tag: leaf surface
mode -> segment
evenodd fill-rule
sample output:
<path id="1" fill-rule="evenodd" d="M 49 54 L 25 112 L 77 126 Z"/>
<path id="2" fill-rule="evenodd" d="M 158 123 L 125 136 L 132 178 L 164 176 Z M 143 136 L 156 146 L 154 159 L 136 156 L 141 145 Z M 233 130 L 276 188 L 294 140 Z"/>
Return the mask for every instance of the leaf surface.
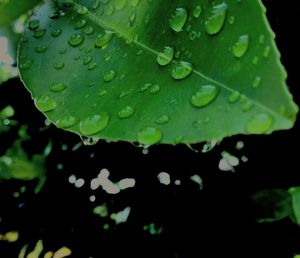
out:
<path id="1" fill-rule="evenodd" d="M 32 18 L 21 42 L 19 54 L 19 65 L 22 80 L 31 93 L 36 105 L 57 126 L 84 136 L 92 136 L 115 141 L 122 140 L 150 145 L 158 142 L 172 144 L 181 142 L 190 143 L 219 139 L 236 134 L 268 134 L 275 130 L 292 128 L 298 109 L 294 103 L 285 83 L 286 73 L 279 60 L 279 55 L 274 42 L 274 34 L 270 29 L 265 17 L 265 9 L 259 0 L 196 1 L 170 0 L 159 1 L 119 0 L 81 0 L 68 7 L 63 6 L 58 19 L 48 18 L 57 11 L 53 3 L 46 2 Z"/>

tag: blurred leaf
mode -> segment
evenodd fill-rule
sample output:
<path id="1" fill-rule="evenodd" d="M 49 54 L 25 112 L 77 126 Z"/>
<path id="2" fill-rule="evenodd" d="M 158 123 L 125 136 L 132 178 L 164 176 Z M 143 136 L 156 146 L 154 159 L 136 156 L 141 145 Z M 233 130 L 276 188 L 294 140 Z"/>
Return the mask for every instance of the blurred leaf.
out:
<path id="1" fill-rule="evenodd" d="M 289 189 L 289 193 L 291 194 L 292 198 L 292 209 L 294 217 L 296 223 L 300 226 L 300 187 L 293 187 Z"/>
<path id="2" fill-rule="evenodd" d="M 287 190 L 279 189 L 268 189 L 257 193 L 252 196 L 253 201 L 257 204 L 257 206 L 259 213 L 259 217 L 258 222 L 272 222 L 277 221 L 289 216 L 292 211 L 292 200 L 291 196 Z"/>

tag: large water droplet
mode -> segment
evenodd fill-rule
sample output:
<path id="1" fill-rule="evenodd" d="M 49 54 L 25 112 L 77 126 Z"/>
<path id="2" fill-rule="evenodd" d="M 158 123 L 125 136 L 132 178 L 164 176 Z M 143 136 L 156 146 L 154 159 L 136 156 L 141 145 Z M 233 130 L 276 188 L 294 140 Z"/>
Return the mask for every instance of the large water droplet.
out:
<path id="1" fill-rule="evenodd" d="M 273 119 L 269 114 L 263 113 L 259 113 L 261 114 L 257 114 L 251 117 L 247 123 L 246 128 L 247 132 L 253 134 L 257 134 L 268 133 L 269 129 L 270 130 L 273 123 Z"/>
<path id="2" fill-rule="evenodd" d="M 67 128 L 71 127 L 76 124 L 78 120 L 73 116 L 69 115 L 65 115 L 63 116 L 56 122 L 57 126 L 63 128 Z"/>
<path id="3" fill-rule="evenodd" d="M 210 15 L 205 22 L 205 28 L 206 32 L 210 35 L 214 35 L 220 32 L 224 25 L 226 17 L 228 6 L 227 4 L 223 2 L 223 3 L 216 5 L 213 8 Z"/>
<path id="4" fill-rule="evenodd" d="M 112 38 L 114 34 L 113 32 L 109 31 L 105 31 L 104 34 L 102 34 L 98 35 L 96 39 L 95 40 L 95 47 L 102 48 L 103 48 L 108 45 L 108 44 Z"/>
<path id="5" fill-rule="evenodd" d="M 64 84 L 60 82 L 58 83 L 52 83 L 49 87 L 51 91 L 56 92 L 60 92 L 67 88 L 68 87 Z"/>
<path id="6" fill-rule="evenodd" d="M 158 64 L 162 66 L 168 65 L 173 59 L 174 55 L 174 48 L 167 46 L 165 47 L 164 47 L 163 51 L 158 55 L 157 60 Z"/>
<path id="7" fill-rule="evenodd" d="M 162 133 L 159 129 L 151 127 L 147 127 L 147 128 L 139 132 L 137 138 L 138 142 L 144 145 L 152 145 L 158 143 L 162 138 Z"/>
<path id="8" fill-rule="evenodd" d="M 88 116 L 88 117 L 80 122 L 79 127 L 80 132 L 85 136 L 93 135 L 94 134 L 101 131 L 102 130 L 106 127 L 109 121 L 109 116 L 107 113 L 103 112 L 103 113 Z"/>
<path id="9" fill-rule="evenodd" d="M 68 43 L 73 47 L 74 47 L 78 46 L 82 44 L 84 40 L 84 36 L 80 34 L 74 34 L 69 38 Z"/>
<path id="10" fill-rule="evenodd" d="M 124 119 L 124 118 L 128 118 L 132 116 L 133 115 L 135 111 L 133 107 L 129 106 L 127 106 L 123 108 L 118 112 L 118 117 Z"/>
<path id="11" fill-rule="evenodd" d="M 169 23 L 172 30 L 174 30 L 176 32 L 181 32 L 187 20 L 187 10 L 184 8 L 177 8 L 173 14 L 172 14 L 170 19 L 170 23 Z"/>
<path id="12" fill-rule="evenodd" d="M 217 87 L 213 85 L 204 85 L 192 96 L 191 100 L 191 104 L 196 107 L 202 107 L 206 106 L 212 102 L 217 96 L 219 92 L 219 87 Z"/>
<path id="13" fill-rule="evenodd" d="M 248 49 L 249 45 L 249 36 L 247 35 L 243 35 L 239 37 L 237 41 L 233 47 L 232 52 L 235 57 L 239 58 L 243 57 L 246 53 Z"/>
<path id="14" fill-rule="evenodd" d="M 173 64 L 172 71 L 171 69 L 171 74 L 172 78 L 176 80 L 180 80 L 185 78 L 189 76 L 192 72 L 193 71 L 193 67 L 191 63 L 184 61 L 180 61 L 180 62 Z"/>
<path id="15" fill-rule="evenodd" d="M 42 96 L 35 99 L 35 104 L 39 110 L 43 111 L 41 112 L 46 112 L 54 110 L 57 106 L 57 102 L 52 98 L 48 96 Z"/>

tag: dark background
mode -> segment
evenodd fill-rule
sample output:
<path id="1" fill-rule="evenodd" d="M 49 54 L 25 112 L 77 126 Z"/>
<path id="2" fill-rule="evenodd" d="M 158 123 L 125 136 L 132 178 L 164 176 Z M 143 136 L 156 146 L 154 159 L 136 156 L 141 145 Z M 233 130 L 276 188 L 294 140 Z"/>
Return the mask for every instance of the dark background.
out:
<path id="1" fill-rule="evenodd" d="M 40 130 L 44 125 L 44 117 L 34 108 L 29 94 L 17 79 L 8 82 L 0 88 L 0 108 L 10 103 L 16 110 L 16 120 L 29 125 L 28 132 L 33 138 L 22 146 L 31 154 L 42 152 L 51 138 L 53 142 L 53 148 L 47 160 L 47 182 L 38 196 L 33 193 L 34 182 L 26 183 L 27 191 L 17 199 L 11 195 L 25 184 L 18 181 L 0 182 L 0 233 L 15 230 L 20 231 L 20 239 L 11 245 L 0 241 L 0 258 L 16 257 L 23 245 L 29 242 L 31 250 L 38 239 L 43 239 L 46 250 L 55 250 L 65 245 L 72 249 L 74 257 L 142 257 L 186 258 L 203 257 L 272 257 L 291 258 L 296 253 L 300 253 L 300 228 L 287 219 L 279 222 L 262 224 L 256 223 L 258 211 L 250 199 L 251 194 L 263 189 L 274 188 L 288 188 L 292 186 L 300 185 L 300 174 L 299 151 L 300 141 L 299 132 L 300 126 L 299 119 L 293 130 L 276 132 L 269 136 L 237 136 L 226 139 L 212 151 L 206 154 L 196 153 L 183 145 L 175 146 L 152 146 L 148 155 L 143 155 L 141 149 L 127 143 L 107 143 L 103 142 L 91 147 L 82 147 L 75 152 L 61 150 L 61 145 L 66 144 L 70 148 L 80 141 L 78 137 L 51 126 L 45 130 Z M 288 84 L 296 102 L 300 103 L 299 80 L 299 49 L 300 43 L 297 37 L 300 11 L 300 3 L 294 0 L 280 1 L 265 0 L 268 18 L 276 35 L 276 41 L 282 56 L 282 62 L 289 73 Z M 101 168 L 108 168 L 111 173 L 111 180 L 116 181 L 126 177 L 136 178 L 136 187 L 123 191 L 117 195 L 109 195 L 100 189 L 93 192 L 89 189 L 89 180 L 97 176 Z M 109 219 L 100 218 L 92 213 L 94 207 L 106 202 L 110 211 L 119 211 L 128 206 L 132 208 L 127 223 L 114 226 Z M 238 166 L 235 173 L 223 172 L 218 169 L 218 163 L 224 150 L 240 157 L 244 155 L 248 157 L 249 161 Z M 17 127 L 7 133 L 0 135 L 0 156 L 4 153 L 6 148 L 17 138 Z M 67 181 L 71 173 L 86 180 L 84 187 L 77 189 Z M 143 230 L 143 226 L 151 223 L 164 228 L 161 235 L 152 235 Z M 161 185 L 157 179 L 157 173 L 165 171 L 171 175 L 172 183 L 168 186 Z M 199 191 L 199 186 L 188 178 L 198 173 L 204 181 L 204 189 Z M 238 141 L 245 142 L 245 148 L 239 151 L 234 148 Z M 97 195 L 94 204 L 88 200 L 91 194 Z M 110 223 L 110 230 L 103 230 L 103 223 Z M 181 187 L 174 184 L 176 179 L 181 179 Z M 58 164 L 64 165 L 62 170 L 57 169 Z M 195 149 L 201 149 L 201 145 L 195 145 Z"/>

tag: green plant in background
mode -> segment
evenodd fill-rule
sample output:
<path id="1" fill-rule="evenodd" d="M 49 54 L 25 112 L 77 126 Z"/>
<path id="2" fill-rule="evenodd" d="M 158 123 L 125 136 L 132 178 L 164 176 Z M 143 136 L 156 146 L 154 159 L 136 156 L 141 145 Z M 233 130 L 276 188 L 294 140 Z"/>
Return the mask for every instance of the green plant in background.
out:
<path id="1" fill-rule="evenodd" d="M 57 126 L 81 135 L 116 141 L 122 140 L 149 145 L 157 143 L 194 143 L 209 140 L 218 140 L 234 134 L 261 134 L 270 133 L 275 130 L 292 128 L 298 109 L 293 102 L 285 83 L 286 74 L 279 61 L 279 55 L 274 42 L 274 35 L 270 29 L 264 14 L 265 10 L 260 1 L 238 1 L 232 0 L 211 2 L 203 1 L 152 1 L 122 0 L 101 1 L 97 0 L 61 1 L 45 1 L 32 16 L 20 41 L 18 62 L 21 78 L 31 93 L 37 107 Z M 2 11 L 9 8 L 9 4 L 3 5 Z"/>

